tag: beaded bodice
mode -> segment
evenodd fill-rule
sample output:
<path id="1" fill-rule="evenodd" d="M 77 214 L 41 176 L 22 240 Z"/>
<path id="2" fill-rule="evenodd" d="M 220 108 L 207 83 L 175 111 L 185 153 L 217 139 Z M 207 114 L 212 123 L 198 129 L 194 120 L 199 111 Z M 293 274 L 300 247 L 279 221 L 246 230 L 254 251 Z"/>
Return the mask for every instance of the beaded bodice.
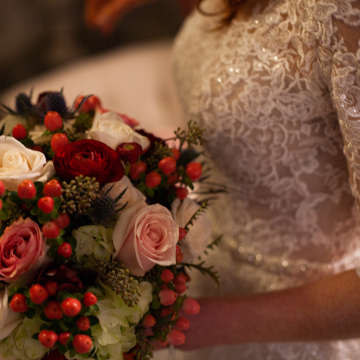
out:
<path id="1" fill-rule="evenodd" d="M 229 195 L 214 208 L 221 233 L 225 233 L 222 256 L 228 256 L 229 277 L 234 278 L 240 263 L 247 263 L 267 273 L 279 274 L 271 281 L 265 278 L 250 280 L 255 272 L 239 270 L 240 283 L 249 282 L 252 291 L 295 285 L 325 273 L 331 273 L 360 263 L 360 230 L 355 199 L 359 198 L 360 172 L 360 0 L 271 0 L 262 12 L 257 7 L 250 18 L 237 17 L 228 27 L 215 30 L 216 18 L 204 16 L 196 12 L 188 19 L 175 44 L 175 73 L 180 95 L 187 117 L 198 121 L 206 130 L 206 147 L 222 180 L 228 185 Z M 222 0 L 205 0 L 203 9 L 211 11 L 222 9 Z"/>

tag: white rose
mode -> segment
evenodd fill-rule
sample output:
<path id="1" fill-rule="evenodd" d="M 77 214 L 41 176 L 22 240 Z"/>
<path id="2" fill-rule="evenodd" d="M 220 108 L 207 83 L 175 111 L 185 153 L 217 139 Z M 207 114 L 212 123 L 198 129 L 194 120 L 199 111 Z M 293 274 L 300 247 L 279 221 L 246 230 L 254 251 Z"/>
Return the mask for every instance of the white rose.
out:
<path id="1" fill-rule="evenodd" d="M 150 142 L 147 137 L 140 135 L 129 126 L 125 123 L 120 115 L 114 112 L 108 112 L 101 114 L 97 113 L 94 119 L 92 127 L 87 133 L 88 138 L 100 141 L 104 143 L 110 147 L 115 150 L 117 146 L 123 143 L 134 142 L 140 145 L 142 149 L 146 149 L 150 144 Z"/>
<path id="2" fill-rule="evenodd" d="M 202 255 L 207 246 L 210 242 L 212 233 L 211 222 L 206 213 L 202 213 L 190 228 L 186 236 L 181 242 L 185 262 L 190 262 L 196 259 L 197 257 Z M 199 208 L 199 205 L 194 201 L 186 197 L 183 201 L 176 199 L 172 204 L 171 208 L 173 216 L 176 222 L 180 227 L 184 227 Z"/>
<path id="3" fill-rule="evenodd" d="M 37 181 L 45 182 L 53 176 L 55 172 L 54 167 L 52 162 L 46 162 L 46 158 L 43 153 L 26 148 L 21 142 L 12 137 L 4 136 L 0 136 L 0 180 L 4 182 L 6 189 L 11 190 L 17 190 L 17 187 L 23 180 L 27 179 Z"/>
<path id="4" fill-rule="evenodd" d="M 4 339 L 10 335 L 13 330 L 17 327 L 22 320 L 20 314 L 14 312 L 9 308 L 8 303 L 8 292 L 7 288 L 0 293 L 0 341 Z"/>
<path id="5" fill-rule="evenodd" d="M 137 202 L 141 202 L 145 203 L 146 199 L 144 195 L 135 187 L 133 185 L 127 176 L 123 176 L 122 179 L 116 182 L 106 184 L 104 187 L 104 192 L 108 191 L 108 195 L 113 199 L 115 199 L 125 190 L 126 190 L 121 199 L 119 199 L 118 203 L 121 207 L 126 204 L 128 208 Z"/>

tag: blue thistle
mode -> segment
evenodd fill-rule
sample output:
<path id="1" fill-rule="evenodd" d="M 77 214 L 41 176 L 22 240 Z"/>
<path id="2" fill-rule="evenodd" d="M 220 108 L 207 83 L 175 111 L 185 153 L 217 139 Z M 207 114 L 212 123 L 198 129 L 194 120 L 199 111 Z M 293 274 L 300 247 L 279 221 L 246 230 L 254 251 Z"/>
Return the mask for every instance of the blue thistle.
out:
<path id="1" fill-rule="evenodd" d="M 45 114 L 49 111 L 54 111 L 58 112 L 63 118 L 68 112 L 68 111 L 65 99 L 62 93 L 63 92 L 57 92 L 47 91 L 49 92 L 44 92 L 39 95 L 37 105 L 40 110 Z"/>

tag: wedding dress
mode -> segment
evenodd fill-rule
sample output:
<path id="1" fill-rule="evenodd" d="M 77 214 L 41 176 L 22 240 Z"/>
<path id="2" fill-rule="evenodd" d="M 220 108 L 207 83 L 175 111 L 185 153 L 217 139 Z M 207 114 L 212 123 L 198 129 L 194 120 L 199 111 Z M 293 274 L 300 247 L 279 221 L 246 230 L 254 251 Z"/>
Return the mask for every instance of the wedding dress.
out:
<path id="1" fill-rule="evenodd" d="M 264 10 L 256 8 L 249 19 L 237 18 L 227 27 L 215 30 L 216 18 L 203 15 L 196 11 L 187 20 L 175 43 L 174 60 L 176 81 L 187 118 L 197 120 L 206 130 L 206 149 L 213 161 L 219 178 L 228 186 L 228 194 L 215 204 L 211 214 L 219 232 L 224 234 L 223 242 L 210 258 L 221 273 L 222 283 L 220 290 L 213 290 L 210 280 L 193 276 L 194 295 L 263 292 L 295 286 L 360 265 L 360 226 L 356 201 L 360 194 L 360 0 L 271 0 Z M 233 359 L 266 360 L 354 360 L 360 357 L 360 344 L 360 340 L 302 343 L 254 344 L 220 347 L 176 354 L 177 359 L 229 360 Z M 203 6 L 209 12 L 221 9 L 221 0 L 205 0 Z"/>

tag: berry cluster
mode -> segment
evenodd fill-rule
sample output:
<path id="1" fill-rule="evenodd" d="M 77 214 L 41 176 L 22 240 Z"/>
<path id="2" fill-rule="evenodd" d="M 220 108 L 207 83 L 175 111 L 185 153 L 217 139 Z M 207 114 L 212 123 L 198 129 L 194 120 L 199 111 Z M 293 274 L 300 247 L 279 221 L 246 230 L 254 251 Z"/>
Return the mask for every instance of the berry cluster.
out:
<path id="1" fill-rule="evenodd" d="M 41 329 L 37 335 L 37 338 L 42 345 L 49 349 L 53 349 L 57 347 L 63 353 L 69 350 L 75 350 L 76 353 L 81 354 L 89 353 L 93 347 L 93 340 L 91 336 L 91 326 L 97 323 L 97 319 L 94 315 L 97 310 L 96 304 L 98 300 L 94 292 L 88 291 L 82 294 L 71 295 L 65 291 L 61 291 L 62 285 L 54 281 L 48 281 L 43 284 L 37 283 L 32 285 L 29 290 L 15 293 L 11 298 L 10 303 L 10 307 L 14 312 L 21 313 L 25 313 L 30 317 L 37 313 L 44 319 L 44 323 Z M 68 328 L 68 332 L 63 330 Z"/>

